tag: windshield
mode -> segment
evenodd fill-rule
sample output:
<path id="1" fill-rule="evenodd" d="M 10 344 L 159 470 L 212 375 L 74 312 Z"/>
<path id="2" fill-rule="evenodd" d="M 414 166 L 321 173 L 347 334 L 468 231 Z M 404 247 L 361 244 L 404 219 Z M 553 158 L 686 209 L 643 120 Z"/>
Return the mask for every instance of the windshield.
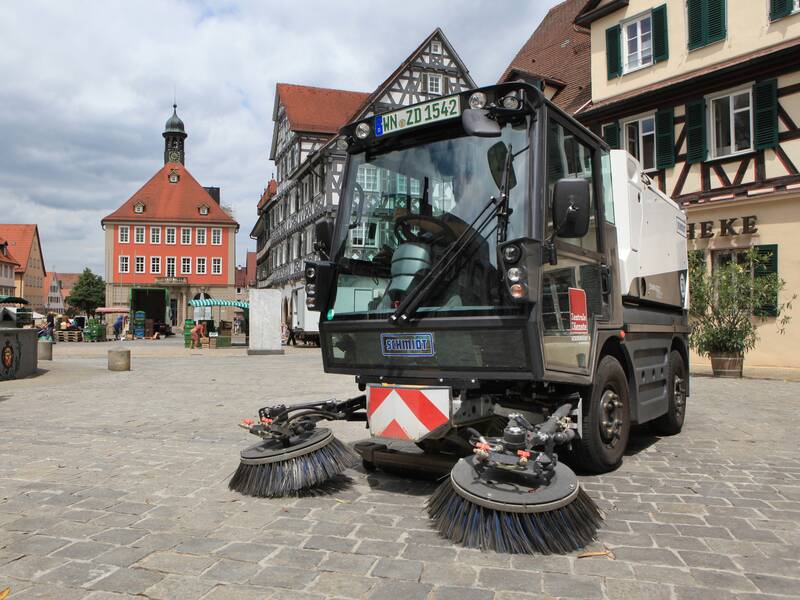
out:
<path id="1" fill-rule="evenodd" d="M 518 124 L 503 126 L 501 137 L 481 138 L 463 135 L 430 141 L 417 145 L 371 154 L 367 152 L 351 155 L 348 162 L 347 185 L 340 210 L 341 244 L 338 251 L 339 272 L 335 302 L 329 318 L 386 318 L 453 244 L 470 226 L 492 196 L 500 196 L 491 172 L 488 157 L 489 149 L 500 143 L 510 147 L 515 156 L 513 167 L 517 184 L 510 194 L 509 205 L 513 212 L 509 220 L 507 240 L 524 235 L 523 204 L 527 182 L 528 148 L 527 119 L 523 117 Z M 491 312 L 517 310 L 507 297 L 497 270 L 496 219 L 490 219 L 487 225 L 471 242 L 432 294 L 427 295 L 417 313 Z M 478 230 L 482 218 L 473 227 Z"/>

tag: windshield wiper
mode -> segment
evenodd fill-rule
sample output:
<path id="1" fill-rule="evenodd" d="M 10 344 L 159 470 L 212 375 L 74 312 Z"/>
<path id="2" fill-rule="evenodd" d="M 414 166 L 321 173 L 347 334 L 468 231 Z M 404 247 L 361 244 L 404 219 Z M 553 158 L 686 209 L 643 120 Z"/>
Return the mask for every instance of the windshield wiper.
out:
<path id="1" fill-rule="evenodd" d="M 366 202 L 366 198 L 363 187 L 357 182 L 354 185 L 354 191 L 357 191 L 360 199 L 356 220 L 352 221 L 347 228 L 350 230 L 354 229 L 360 225 L 362 220 L 365 206 Z"/>
<path id="2" fill-rule="evenodd" d="M 389 319 L 391 323 L 406 323 L 415 312 L 421 303 L 463 255 L 474 239 L 481 234 L 491 220 L 497 216 L 499 207 L 497 198 L 492 196 L 473 221 L 450 246 L 411 292 L 406 295 Z M 475 228 L 476 223 L 483 218 L 482 222 Z M 495 209 L 487 214 L 488 209 L 493 208 Z"/>

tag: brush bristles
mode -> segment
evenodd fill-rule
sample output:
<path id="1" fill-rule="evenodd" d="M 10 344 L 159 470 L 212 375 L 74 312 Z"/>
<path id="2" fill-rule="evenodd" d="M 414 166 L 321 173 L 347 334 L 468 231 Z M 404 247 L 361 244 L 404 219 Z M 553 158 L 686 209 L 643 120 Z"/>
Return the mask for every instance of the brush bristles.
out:
<path id="1" fill-rule="evenodd" d="M 262 497 L 281 497 L 301 494 L 308 489 L 322 486 L 357 462 L 358 456 L 346 445 L 334 437 L 329 444 L 310 453 L 283 461 L 264 464 L 247 464 L 241 463 L 229 483 L 229 489 L 251 496 Z"/>
<path id="2" fill-rule="evenodd" d="M 558 509 L 549 512 L 531 513 L 506 512 L 485 508 L 468 501 L 457 493 L 449 477 L 437 489 L 428 501 L 428 512 L 441 535 L 455 542 L 469 547 L 506 553 L 543 554 L 570 552 L 582 548 L 595 539 L 597 529 L 602 519 L 601 513 L 591 498 L 581 488 L 574 501 Z"/>

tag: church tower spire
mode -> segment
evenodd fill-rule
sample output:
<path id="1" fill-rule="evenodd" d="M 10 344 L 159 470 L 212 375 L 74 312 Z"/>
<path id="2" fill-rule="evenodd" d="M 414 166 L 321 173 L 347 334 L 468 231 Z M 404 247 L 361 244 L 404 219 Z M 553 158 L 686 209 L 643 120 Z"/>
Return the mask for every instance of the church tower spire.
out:
<path id="1" fill-rule="evenodd" d="M 183 121 L 177 116 L 177 105 L 173 103 L 173 114 L 167 121 L 165 125 L 165 130 L 162 134 L 165 140 L 164 159 L 165 164 L 171 162 L 185 164 L 185 158 L 184 141 L 187 136 L 185 130 Z"/>

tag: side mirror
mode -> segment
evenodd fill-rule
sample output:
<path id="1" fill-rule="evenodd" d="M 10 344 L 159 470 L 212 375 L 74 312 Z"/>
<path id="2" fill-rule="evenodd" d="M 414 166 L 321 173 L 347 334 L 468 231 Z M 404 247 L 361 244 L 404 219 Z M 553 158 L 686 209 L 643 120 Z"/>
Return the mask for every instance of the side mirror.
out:
<path id="1" fill-rule="evenodd" d="M 498 189 L 502 188 L 503 173 L 508 155 L 508 146 L 503 142 L 498 142 L 489 148 L 487 155 L 490 171 Z M 517 182 L 512 161 L 508 174 L 507 191 L 516 186 Z"/>
<path id="2" fill-rule="evenodd" d="M 462 113 L 462 125 L 466 133 L 471 136 L 482 137 L 501 137 L 501 131 L 500 125 L 494 120 L 489 118 L 489 111 L 485 109 L 465 109 Z"/>
<path id="3" fill-rule="evenodd" d="M 585 236 L 588 232 L 590 221 L 590 184 L 588 180 L 581 178 L 563 178 L 556 181 L 553 193 L 553 222 L 556 236 L 564 238 L 577 238 Z"/>
<path id="4" fill-rule="evenodd" d="M 331 219 L 322 219 L 316 223 L 314 232 L 315 236 L 314 249 L 327 257 L 331 248 L 332 244 L 334 228 L 334 221 Z"/>

